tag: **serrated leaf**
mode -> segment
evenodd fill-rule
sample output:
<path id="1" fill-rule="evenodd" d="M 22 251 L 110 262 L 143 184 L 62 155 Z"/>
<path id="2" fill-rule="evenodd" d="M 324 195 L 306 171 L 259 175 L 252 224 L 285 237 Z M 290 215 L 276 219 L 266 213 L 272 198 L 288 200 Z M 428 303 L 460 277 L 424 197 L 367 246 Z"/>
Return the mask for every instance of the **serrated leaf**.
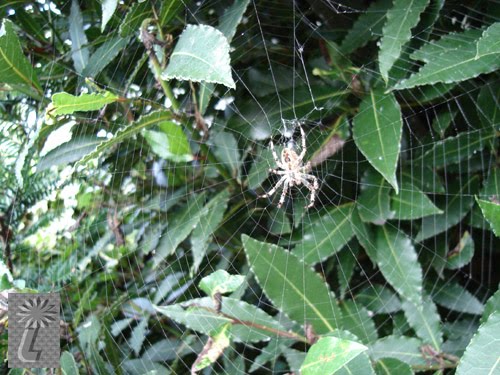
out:
<path id="1" fill-rule="evenodd" d="M 355 245 L 351 246 L 352 241 L 351 243 L 344 247 L 344 248 L 337 256 L 338 263 L 337 270 L 337 276 L 339 284 L 340 299 L 344 299 L 349 286 L 350 281 L 354 273 L 356 265 L 359 265 L 357 258 L 359 251 L 359 246 L 356 242 Z"/>
<path id="2" fill-rule="evenodd" d="M 384 358 L 395 358 L 410 365 L 424 365 L 428 366 L 428 362 L 422 357 L 420 350 L 422 343 L 419 339 L 403 336 L 387 336 L 370 345 L 369 354 L 372 360 L 378 360 Z"/>
<path id="3" fill-rule="evenodd" d="M 495 24 L 481 34 L 481 30 L 472 29 L 461 33 L 451 33 L 444 36 L 438 41 L 424 45 L 420 50 L 414 53 L 411 57 L 425 62 L 425 65 L 416 73 L 409 78 L 401 81 L 393 88 L 396 90 L 407 89 L 413 87 L 441 82 L 445 83 L 460 82 L 479 75 L 497 70 L 500 66 L 498 44 L 492 43 L 488 45 L 484 42 L 496 33 L 498 27 Z M 482 47 L 479 55 L 478 53 L 478 47 L 480 41 Z M 487 36 L 481 43 L 481 35 Z"/>
<path id="4" fill-rule="evenodd" d="M 301 375 L 310 375 L 323 374 L 328 375 L 334 373 L 352 360 L 357 356 L 368 349 L 367 347 L 356 342 L 341 339 L 334 337 L 323 337 L 318 340 L 309 350 L 303 363 L 300 369 Z"/>
<path id="5" fill-rule="evenodd" d="M 451 124 L 457 113 L 456 111 L 445 110 L 437 115 L 433 121 L 432 124 L 432 128 L 443 138 L 446 131 Z"/>
<path id="6" fill-rule="evenodd" d="M 359 149 L 371 164 L 394 188 L 398 193 L 398 186 L 395 174 L 400 151 L 400 146 L 402 131 L 402 124 L 401 111 L 398 103 L 393 94 L 385 94 L 379 90 L 370 90 L 369 94 L 364 98 L 360 105 L 359 113 L 354 117 L 353 134 L 354 141 Z"/>
<path id="7" fill-rule="evenodd" d="M 231 322 L 235 319 L 248 324 L 234 324 L 232 328 L 232 333 L 235 341 L 240 342 L 257 342 L 276 337 L 272 330 L 284 330 L 284 328 L 273 318 L 262 310 L 255 306 L 239 300 L 226 297 L 222 297 L 221 305 L 223 314 L 216 314 L 213 300 L 209 297 L 190 300 L 176 305 L 160 306 L 155 306 L 156 311 L 168 317 L 178 323 L 182 324 L 199 333 L 208 335 L 222 325 Z M 271 328 L 271 330 L 266 330 L 254 327 L 253 325 L 258 325 Z"/>
<path id="8" fill-rule="evenodd" d="M 481 131 L 478 130 L 462 133 L 455 137 L 450 137 L 438 142 L 436 142 L 432 149 L 431 149 L 424 154 L 423 159 L 424 164 L 433 165 L 434 168 L 438 168 L 465 160 L 469 159 L 476 153 L 480 151 L 484 148 L 487 141 L 495 137 L 495 136 L 490 129 Z"/>
<path id="9" fill-rule="evenodd" d="M 445 267 L 449 269 L 458 269 L 462 267 L 470 262 L 474 254 L 474 243 L 472 238 L 468 232 L 466 231 L 463 235 L 458 244 L 447 255 Z"/>
<path id="10" fill-rule="evenodd" d="M 141 117 L 135 122 L 126 126 L 118 131 L 112 138 L 102 141 L 97 147 L 95 151 L 89 154 L 80 161 L 79 164 L 84 164 L 97 157 L 104 151 L 138 133 L 143 129 L 158 123 L 172 119 L 172 114 L 167 111 L 157 111 Z"/>
<path id="11" fill-rule="evenodd" d="M 485 218 L 489 223 L 493 231 L 497 237 L 500 237 L 500 203 L 493 201 L 489 201 L 478 199 L 476 196 L 476 200 Z"/>
<path id="12" fill-rule="evenodd" d="M 453 311 L 470 314 L 481 315 L 484 310 L 483 304 L 473 295 L 467 290 L 455 282 L 447 280 L 445 283 L 440 283 L 433 285 L 430 291 L 432 299 L 438 304 Z"/>
<path id="13" fill-rule="evenodd" d="M 78 97 L 65 92 L 56 93 L 52 97 L 52 101 L 46 111 L 47 116 L 54 117 L 60 115 L 71 114 L 75 112 L 86 111 L 91 111 L 98 110 L 108 104 L 118 101 L 120 97 L 110 92 L 106 91 L 101 93 L 85 94 L 80 94 Z"/>
<path id="14" fill-rule="evenodd" d="M 348 300 L 343 302 L 339 305 L 342 312 L 342 327 L 357 336 L 362 343 L 367 344 L 371 343 L 377 340 L 378 338 L 377 330 L 374 322 L 363 305 L 352 302 Z"/>
<path id="15" fill-rule="evenodd" d="M 302 324 L 311 324 L 317 334 L 332 332 L 338 325 L 342 314 L 336 304 L 333 293 L 319 276 L 305 264 L 301 262 L 294 255 L 275 245 L 258 241 L 243 234 L 242 239 L 244 248 L 251 268 L 258 282 L 268 297 L 278 309 L 286 314 L 292 319 Z"/>
<path id="16" fill-rule="evenodd" d="M 481 324 L 485 322 L 493 312 L 498 311 L 500 311 L 500 289 L 499 289 L 488 300 L 485 306 L 483 314 L 480 321 Z"/>
<path id="17" fill-rule="evenodd" d="M 473 373 L 476 375 L 486 374 L 491 375 L 498 373 L 500 370 L 500 346 L 498 342 L 500 335 L 500 312 L 495 310 L 479 328 L 477 333 L 472 339 L 459 363 L 456 373 L 458 375 L 464 375 Z"/>
<path id="18" fill-rule="evenodd" d="M 165 258 L 173 254 L 177 248 L 190 234 L 199 222 L 200 218 L 204 216 L 207 208 L 202 206 L 205 199 L 205 194 L 198 194 L 196 195 L 191 195 L 186 205 L 179 211 L 171 215 L 166 229 L 162 236 L 153 259 L 153 266 L 154 268 L 158 267 Z"/>
<path id="19" fill-rule="evenodd" d="M 153 152 L 164 159 L 176 162 L 188 162 L 193 160 L 192 152 L 186 135 L 180 125 L 170 121 L 165 121 L 158 124 L 158 126 L 161 131 L 145 130 L 142 132 L 144 137 L 150 146 Z"/>
<path id="20" fill-rule="evenodd" d="M 415 238 L 415 242 L 420 242 L 426 239 L 434 236 L 445 231 L 449 228 L 459 223 L 465 216 L 473 205 L 474 201 L 473 194 L 477 193 L 478 187 L 478 177 L 473 175 L 467 182 L 449 183 L 449 190 L 446 196 L 435 202 L 437 207 L 441 209 L 445 213 L 436 215 L 430 215 L 423 218 L 420 230 Z"/>
<path id="21" fill-rule="evenodd" d="M 335 375 L 351 375 L 356 374 L 371 375 L 375 375 L 371 362 L 366 352 L 363 352 L 345 365 L 342 368 L 335 372 Z"/>
<path id="22" fill-rule="evenodd" d="M 114 322 L 111 326 L 111 332 L 112 336 L 116 336 L 120 334 L 123 330 L 129 327 L 131 322 L 135 319 L 131 318 L 126 318 Z"/>
<path id="23" fill-rule="evenodd" d="M 382 34 L 382 29 L 386 16 L 386 12 L 392 5 L 392 0 L 377 0 L 379 1 L 372 2 L 365 12 L 362 12 L 344 38 L 340 46 L 341 51 L 345 54 L 347 54 L 367 44 L 371 40 L 375 39 Z"/>
<path id="24" fill-rule="evenodd" d="M 62 374 L 65 375 L 78 375 L 79 373 L 78 367 L 75 360 L 73 356 L 70 352 L 66 351 L 64 351 L 61 356 L 60 361 L 60 365 Z"/>
<path id="25" fill-rule="evenodd" d="M 483 33 L 477 44 L 476 60 L 486 55 L 495 54 L 500 54 L 500 22 L 495 22 L 483 32 Z"/>
<path id="26" fill-rule="evenodd" d="M 376 228 L 376 262 L 380 270 L 385 278 L 398 293 L 414 303 L 419 304 L 422 298 L 422 270 L 417 258 L 417 254 L 410 240 L 404 233 L 393 228 L 392 226 L 386 225 Z"/>
<path id="27" fill-rule="evenodd" d="M 392 8 L 388 10 L 386 17 L 387 19 L 382 31 L 383 35 L 380 44 L 379 61 L 380 71 L 384 80 L 388 82 L 388 73 L 400 55 L 403 45 L 411 39 L 411 29 L 417 25 L 420 19 L 420 15 L 425 9 L 429 3 L 429 0 L 394 0 Z"/>
<path id="28" fill-rule="evenodd" d="M 217 28 L 219 30 L 225 35 L 229 44 L 236 32 L 237 27 L 241 21 L 244 13 L 249 3 L 249 0 L 235 0 L 231 6 L 226 9 Z M 210 83 L 201 85 L 198 97 L 199 110 L 202 115 L 204 114 L 208 106 L 208 104 L 215 88 L 215 84 Z"/>
<path id="29" fill-rule="evenodd" d="M 483 86 L 479 94 L 477 101 L 477 109 L 478 115 L 481 121 L 484 128 L 495 129 L 500 122 L 500 107 L 499 103 L 500 93 L 500 84 L 498 81 L 494 81 L 489 84 Z"/>
<path id="30" fill-rule="evenodd" d="M 306 263 L 313 265 L 326 259 L 341 250 L 344 245 L 355 235 L 350 220 L 352 212 L 355 208 L 354 204 L 351 203 L 333 208 L 329 213 L 315 220 L 309 225 L 302 230 L 302 239 L 292 252 L 293 254 Z"/>
<path id="31" fill-rule="evenodd" d="M 230 275 L 227 271 L 223 270 L 218 270 L 205 277 L 199 282 L 199 287 L 208 295 L 212 297 L 217 293 L 222 294 L 230 293 L 238 289 L 242 284 L 245 280 L 245 277 L 240 275 Z"/>
<path id="32" fill-rule="evenodd" d="M 207 203 L 206 208 L 206 215 L 201 219 L 192 233 L 191 238 L 191 250 L 193 257 L 193 263 L 190 270 L 191 274 L 196 273 L 202 261 L 211 242 L 211 238 L 215 230 L 217 230 L 223 219 L 223 215 L 227 207 L 230 195 L 228 190 L 224 190 Z"/>
<path id="33" fill-rule="evenodd" d="M 192 373 L 195 373 L 200 370 L 209 366 L 216 361 L 222 355 L 224 351 L 230 344 L 230 336 L 232 324 L 226 323 L 217 329 L 216 331 L 211 333 L 209 338 L 202 351 L 197 358 L 192 367 Z"/>
<path id="34" fill-rule="evenodd" d="M 378 360 L 375 366 L 375 371 L 377 375 L 413 375 L 414 373 L 411 366 L 397 359 L 393 358 L 383 358 Z"/>
<path id="35" fill-rule="evenodd" d="M 409 324 L 416 333 L 419 338 L 425 343 L 432 345 L 435 349 L 439 351 L 443 342 L 440 322 L 440 318 L 435 305 L 429 296 L 425 296 L 421 304 L 415 304 L 407 300 L 402 303 L 403 310 Z"/>
<path id="36" fill-rule="evenodd" d="M 26 85 L 35 89 L 40 95 L 42 91 L 38 79 L 29 61 L 24 55 L 18 38 L 14 30 L 12 22 L 8 19 L 4 19 L 0 31 L 0 82 L 8 84 L 17 84 Z"/>
<path id="37" fill-rule="evenodd" d="M 103 71 L 105 67 L 109 65 L 122 51 L 128 44 L 130 40 L 130 36 L 123 38 L 117 35 L 116 37 L 109 39 L 105 42 L 91 55 L 88 63 L 82 73 L 83 76 L 93 78 Z"/>
<path id="38" fill-rule="evenodd" d="M 374 171 L 373 169 L 369 168 L 365 173 L 362 179 L 361 193 L 358 198 L 356 206 L 361 220 L 365 222 L 370 222 L 379 225 L 383 225 L 388 219 L 392 219 L 395 213 L 390 209 L 390 193 L 391 189 L 384 178 L 384 177 Z"/>
<path id="39" fill-rule="evenodd" d="M 364 305 L 367 309 L 375 314 L 391 314 L 400 311 L 402 307 L 401 302 L 398 296 L 388 288 L 378 284 L 376 284 L 366 288 L 355 296 L 355 301 Z"/>
<path id="40" fill-rule="evenodd" d="M 395 214 L 394 218 L 400 220 L 412 220 L 434 214 L 440 214 L 444 212 L 436 207 L 430 199 L 419 189 L 411 183 L 403 181 L 401 190 L 400 190 L 399 195 L 392 195 L 391 200 L 391 206 L 392 210 Z"/>
<path id="41" fill-rule="evenodd" d="M 147 18 L 151 18 L 154 16 L 151 2 L 147 1 L 141 2 L 136 2 L 131 6 L 124 19 L 120 26 L 119 31 L 120 36 L 125 37 L 133 33 L 138 31 L 143 21 Z"/>
<path id="42" fill-rule="evenodd" d="M 129 342 L 130 347 L 134 352 L 137 357 L 142 349 L 142 346 L 146 337 L 148 322 L 146 318 L 143 318 L 132 330 Z"/>
<path id="43" fill-rule="evenodd" d="M 118 0 L 102 0 L 101 4 L 102 12 L 101 32 L 104 32 L 104 30 L 107 24 L 112 17 L 115 11 L 118 4 Z"/>
<path id="44" fill-rule="evenodd" d="M 229 52 L 229 44 L 226 37 L 219 30 L 207 25 L 188 25 L 181 35 L 170 58 L 168 66 L 161 75 L 162 79 L 168 80 L 175 79 L 183 81 L 218 83 L 233 89 L 235 88 L 235 83 L 232 77 Z"/>
<path id="45" fill-rule="evenodd" d="M 88 42 L 83 26 L 83 20 L 79 5 L 77 0 L 72 0 L 70 14 L 68 19 L 69 31 L 71 42 L 72 57 L 75 69 L 78 73 L 82 73 L 88 63 L 89 57 L 89 51 L 87 46 Z"/>
<path id="46" fill-rule="evenodd" d="M 65 165 L 77 161 L 94 150 L 98 144 L 102 142 L 102 138 L 88 135 L 74 136 L 70 141 L 64 143 L 52 150 L 42 157 L 37 165 L 37 171 L 39 172 L 54 166 Z"/>
<path id="47" fill-rule="evenodd" d="M 163 27 L 169 26 L 169 22 L 177 15 L 182 8 L 186 6 L 183 0 L 172 0 L 168 1 L 164 1 L 161 7 L 158 20 L 160 25 Z"/>

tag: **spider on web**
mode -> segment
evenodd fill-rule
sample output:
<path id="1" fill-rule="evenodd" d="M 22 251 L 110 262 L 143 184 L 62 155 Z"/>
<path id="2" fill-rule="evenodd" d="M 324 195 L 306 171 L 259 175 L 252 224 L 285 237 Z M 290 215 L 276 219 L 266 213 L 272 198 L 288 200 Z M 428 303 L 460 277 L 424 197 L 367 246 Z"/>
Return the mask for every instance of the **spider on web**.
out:
<path id="1" fill-rule="evenodd" d="M 269 171 L 281 177 L 271 190 L 258 198 L 266 198 L 271 196 L 283 185 L 281 196 L 278 203 L 278 209 L 282 206 L 285 200 L 286 195 L 291 187 L 305 185 L 310 192 L 309 204 L 304 208 L 311 208 L 314 204 L 315 198 L 319 185 L 317 177 L 308 173 L 311 169 L 310 161 L 304 164 L 303 159 L 307 151 L 305 133 L 301 125 L 298 124 L 301 134 L 302 145 L 300 154 L 297 154 L 293 147 L 288 145 L 283 149 L 279 158 L 277 154 L 272 139 L 270 142 L 270 146 L 276 165 L 279 169 L 270 168 Z"/>

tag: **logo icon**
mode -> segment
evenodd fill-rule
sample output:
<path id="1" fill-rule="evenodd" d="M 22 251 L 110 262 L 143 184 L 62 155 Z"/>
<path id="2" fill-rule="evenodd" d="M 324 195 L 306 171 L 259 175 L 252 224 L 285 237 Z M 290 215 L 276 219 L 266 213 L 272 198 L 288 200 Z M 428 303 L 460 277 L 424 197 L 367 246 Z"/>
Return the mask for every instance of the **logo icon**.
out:
<path id="1" fill-rule="evenodd" d="M 8 293 L 8 300 L 8 340 L 9 368 L 50 368 L 59 367 L 60 346 L 59 337 L 59 321 L 60 299 L 58 293 L 35 294 Z"/>

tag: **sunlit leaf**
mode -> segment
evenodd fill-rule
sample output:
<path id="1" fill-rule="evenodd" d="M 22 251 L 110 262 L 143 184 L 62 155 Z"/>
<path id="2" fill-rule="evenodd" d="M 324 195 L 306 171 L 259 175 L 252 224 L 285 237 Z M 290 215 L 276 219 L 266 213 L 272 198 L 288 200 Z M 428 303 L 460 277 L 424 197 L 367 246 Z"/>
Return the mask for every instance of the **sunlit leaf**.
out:
<path id="1" fill-rule="evenodd" d="M 70 114 L 82 111 L 92 111 L 100 109 L 108 104 L 118 101 L 120 97 L 108 91 L 101 92 L 103 93 L 81 94 L 78 97 L 65 92 L 56 93 L 52 97 L 52 102 L 47 109 L 47 116 L 54 117 L 59 115 Z"/>
<path id="2" fill-rule="evenodd" d="M 148 322 L 146 318 L 144 318 L 133 328 L 130 337 L 129 344 L 131 348 L 137 356 L 141 350 L 145 339 L 146 339 L 146 335 L 148 326 Z"/>
<path id="3" fill-rule="evenodd" d="M 375 284 L 366 288 L 355 296 L 355 301 L 356 301 L 364 305 L 366 309 L 376 314 L 390 314 L 401 310 L 401 302 L 398 296 L 387 287 L 377 284 Z"/>
<path id="4" fill-rule="evenodd" d="M 188 162 L 193 160 L 193 156 L 186 136 L 181 126 L 171 121 L 165 121 L 158 124 L 158 126 L 161 131 L 145 130 L 143 132 L 144 137 L 151 147 L 151 148 L 156 154 L 165 159 L 175 162 Z"/>
<path id="5" fill-rule="evenodd" d="M 230 88 L 235 88 L 235 83 L 232 77 L 229 52 L 229 44 L 226 37 L 219 30 L 207 25 L 188 25 L 181 35 L 171 56 L 167 67 L 162 74 L 162 78 L 166 80 L 176 79 L 197 82 L 205 82 L 222 84 Z"/>
<path id="6" fill-rule="evenodd" d="M 411 337 L 401 336 L 387 336 L 380 339 L 370 346 L 370 357 L 374 360 L 378 360 L 384 358 L 395 358 L 410 365 L 429 365 L 423 357 L 420 350 L 422 343 L 419 339 Z"/>
<path id="7" fill-rule="evenodd" d="M 89 58 L 89 51 L 87 46 L 88 42 L 87 37 L 84 30 L 82 14 L 77 0 L 72 0 L 70 15 L 68 19 L 69 31 L 71 42 L 72 57 L 75 69 L 78 73 L 82 73 L 85 67 L 87 66 Z"/>
<path id="8" fill-rule="evenodd" d="M 125 37 L 135 32 L 139 31 L 139 28 L 144 20 L 144 19 L 153 17 L 153 10 L 151 2 L 147 1 L 140 2 L 138 1 L 131 6 L 124 19 L 120 26 L 119 31 L 120 36 Z"/>
<path id="9" fill-rule="evenodd" d="M 478 199 L 476 196 L 476 200 L 479 205 L 484 216 L 491 226 L 493 231 L 497 237 L 500 237 L 500 201 L 489 201 Z"/>
<path id="10" fill-rule="evenodd" d="M 401 189 L 398 195 L 392 195 L 391 200 L 391 206 L 392 210 L 395 214 L 395 218 L 399 220 L 411 220 L 434 214 L 440 214 L 444 212 L 439 209 L 433 203 L 420 189 L 408 182 L 403 181 Z"/>
<path id="11" fill-rule="evenodd" d="M 98 49 L 94 51 L 90 57 L 89 61 L 82 73 L 83 76 L 93 78 L 103 71 L 105 67 L 109 65 L 123 50 L 128 44 L 131 38 L 127 37 L 123 38 L 119 36 L 109 39 L 101 45 Z"/>
<path id="12" fill-rule="evenodd" d="M 399 156 L 402 127 L 401 111 L 398 103 L 393 94 L 385 94 L 379 90 L 370 90 L 361 103 L 358 114 L 354 117 L 353 134 L 354 141 L 359 149 L 371 164 L 393 187 L 398 193 L 398 186 L 395 173 Z"/>
<path id="13" fill-rule="evenodd" d="M 216 362 L 218 358 L 222 355 L 224 351 L 230 344 L 230 336 L 232 324 L 226 323 L 217 329 L 213 332 L 211 332 L 207 342 L 194 363 L 192 367 L 192 373 L 196 372 L 211 365 L 212 363 Z"/>
<path id="14" fill-rule="evenodd" d="M 320 373 L 327 375 L 334 373 L 368 348 L 356 342 L 341 339 L 334 337 L 323 337 L 316 342 L 309 350 L 303 364 L 300 369 L 302 375 L 315 375 Z"/>
<path id="15" fill-rule="evenodd" d="M 357 208 L 360 218 L 365 222 L 370 222 L 378 225 L 382 225 L 389 219 L 394 218 L 395 212 L 391 210 L 390 203 L 390 193 L 391 189 L 383 177 L 370 168 L 365 173 L 362 179 L 362 184 L 361 193 L 357 201 Z"/>
<path id="16" fill-rule="evenodd" d="M 65 350 L 62 354 L 60 359 L 61 371 L 63 375 L 77 375 L 80 373 L 78 369 L 78 367 L 75 360 L 73 356 L 70 352 L 66 351 Z"/>
<path id="17" fill-rule="evenodd" d="M 369 314 L 363 305 L 352 302 L 348 300 L 343 302 L 339 305 L 342 312 L 342 327 L 357 336 L 362 343 L 367 344 L 371 343 L 377 340 L 378 336 L 374 321 L 371 318 Z"/>
<path id="18" fill-rule="evenodd" d="M 118 4 L 118 0 L 102 0 L 101 4 L 102 12 L 101 32 L 104 32 L 104 30 L 107 24 L 113 15 L 115 11 Z"/>
<path id="19" fill-rule="evenodd" d="M 223 270 L 218 270 L 205 277 L 199 282 L 199 287 L 207 294 L 212 297 L 216 294 L 223 294 L 230 293 L 234 291 L 240 287 L 245 280 L 245 277 L 240 275 L 230 275 L 227 271 Z"/>
<path id="20" fill-rule="evenodd" d="M 283 311 L 292 319 L 302 324 L 311 324 L 317 333 L 325 333 L 330 332 L 337 328 L 340 321 L 341 313 L 336 304 L 334 296 L 322 279 L 307 265 L 303 263 L 293 255 L 282 248 L 272 244 L 258 241 L 243 234 L 242 240 L 251 268 L 263 290 L 276 307 Z"/>
<path id="21" fill-rule="evenodd" d="M 402 306 L 409 325 L 413 328 L 419 338 L 421 338 L 424 343 L 432 345 L 434 349 L 440 350 L 443 341 L 440 323 L 440 318 L 435 305 L 429 296 L 424 296 L 422 304 L 415 304 L 407 300 L 403 302 Z"/>
<path id="22" fill-rule="evenodd" d="M 455 282 L 448 280 L 444 283 L 438 283 L 429 288 L 432 298 L 436 303 L 451 310 L 471 314 L 480 315 L 484 312 L 484 307 L 477 297 L 473 295 L 467 290 Z"/>

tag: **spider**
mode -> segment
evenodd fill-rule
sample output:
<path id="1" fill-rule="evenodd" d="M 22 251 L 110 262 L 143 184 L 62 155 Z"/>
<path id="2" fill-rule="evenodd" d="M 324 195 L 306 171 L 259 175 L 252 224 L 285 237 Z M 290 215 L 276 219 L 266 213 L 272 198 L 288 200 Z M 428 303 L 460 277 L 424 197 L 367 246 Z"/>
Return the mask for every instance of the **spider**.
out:
<path id="1" fill-rule="evenodd" d="M 307 151 L 306 144 L 306 139 L 304 131 L 299 123 L 302 143 L 301 153 L 298 155 L 293 148 L 285 147 L 281 153 L 281 159 L 279 159 L 274 147 L 273 140 L 270 141 L 271 150 L 275 161 L 279 169 L 269 169 L 269 171 L 278 175 L 282 176 L 273 188 L 265 194 L 261 195 L 260 198 L 271 197 L 283 184 L 282 193 L 278 205 L 278 209 L 283 205 L 288 190 L 294 186 L 304 185 L 311 191 L 309 204 L 304 208 L 311 208 L 314 204 L 316 192 L 319 187 L 317 176 L 306 173 L 311 170 L 311 165 L 308 161 L 304 166 L 303 159 Z"/>

